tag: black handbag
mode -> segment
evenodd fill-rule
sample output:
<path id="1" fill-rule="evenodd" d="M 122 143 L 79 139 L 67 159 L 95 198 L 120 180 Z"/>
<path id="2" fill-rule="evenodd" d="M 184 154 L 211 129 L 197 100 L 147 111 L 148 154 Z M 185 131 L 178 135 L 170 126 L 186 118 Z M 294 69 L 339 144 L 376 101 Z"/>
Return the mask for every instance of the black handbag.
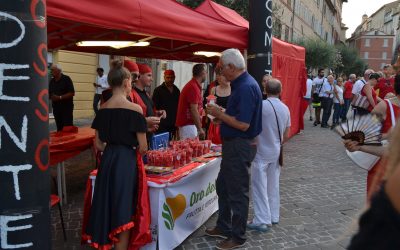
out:
<path id="1" fill-rule="evenodd" d="M 280 128 L 277 115 L 276 112 L 276 111 L 272 103 L 269 99 L 267 99 L 270 103 L 274 111 L 277 123 L 278 133 L 279 138 L 280 142 L 280 150 L 279 159 L 278 161 L 280 166 L 282 167 L 283 165 L 283 150 L 282 137 L 280 132 Z"/>

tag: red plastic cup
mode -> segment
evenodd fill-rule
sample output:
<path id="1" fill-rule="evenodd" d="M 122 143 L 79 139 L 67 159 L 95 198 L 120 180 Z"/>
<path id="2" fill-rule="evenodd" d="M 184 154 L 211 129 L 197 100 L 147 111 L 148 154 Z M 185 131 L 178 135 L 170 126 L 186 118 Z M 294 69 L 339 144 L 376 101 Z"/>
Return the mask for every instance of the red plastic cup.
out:
<path id="1" fill-rule="evenodd" d="M 164 162 L 163 166 L 167 166 L 168 167 L 173 166 L 173 155 L 171 151 L 167 151 L 165 152 L 164 153 Z"/>
<path id="2" fill-rule="evenodd" d="M 193 149 L 191 148 L 187 148 L 186 151 L 186 164 L 190 163 L 192 161 Z"/>
<path id="3" fill-rule="evenodd" d="M 188 163 L 187 160 L 186 156 L 186 152 L 185 150 L 181 150 L 180 152 L 181 156 L 181 166 L 183 166 L 187 164 Z"/>

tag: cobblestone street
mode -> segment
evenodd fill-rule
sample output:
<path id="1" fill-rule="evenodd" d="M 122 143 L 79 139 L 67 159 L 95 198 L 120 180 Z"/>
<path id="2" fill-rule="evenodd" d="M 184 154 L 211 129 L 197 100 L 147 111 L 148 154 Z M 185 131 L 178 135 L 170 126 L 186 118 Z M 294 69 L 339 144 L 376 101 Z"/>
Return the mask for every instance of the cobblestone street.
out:
<path id="1" fill-rule="evenodd" d="M 355 166 L 346 155 L 340 139 L 335 133 L 328 129 L 312 127 L 312 122 L 305 120 L 305 131 L 291 139 L 285 146 L 284 150 L 285 164 L 281 176 L 281 218 L 279 224 L 274 226 L 268 233 L 260 233 L 253 231 L 248 231 L 248 240 L 244 249 L 294 249 L 298 250 L 331 249 L 345 249 L 356 226 L 358 214 L 363 208 L 365 201 L 366 172 Z M 80 245 L 81 221 L 84 191 L 87 176 L 92 168 L 90 152 L 88 151 L 66 163 L 69 204 L 64 206 L 63 210 L 66 222 L 68 240 L 64 243 L 57 209 L 52 209 L 53 249 L 89 249 Z M 204 236 L 204 229 L 215 224 L 216 214 L 208 222 L 188 238 L 178 249 L 213 249 L 217 241 L 210 237 Z"/>

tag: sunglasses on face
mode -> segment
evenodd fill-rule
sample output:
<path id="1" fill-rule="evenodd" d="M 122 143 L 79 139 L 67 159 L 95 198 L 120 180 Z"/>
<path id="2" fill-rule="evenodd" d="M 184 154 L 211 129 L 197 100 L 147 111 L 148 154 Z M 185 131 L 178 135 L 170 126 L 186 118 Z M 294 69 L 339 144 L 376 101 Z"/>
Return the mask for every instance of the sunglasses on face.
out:
<path id="1" fill-rule="evenodd" d="M 132 80 L 136 80 L 140 78 L 140 75 L 135 73 L 131 73 Z"/>

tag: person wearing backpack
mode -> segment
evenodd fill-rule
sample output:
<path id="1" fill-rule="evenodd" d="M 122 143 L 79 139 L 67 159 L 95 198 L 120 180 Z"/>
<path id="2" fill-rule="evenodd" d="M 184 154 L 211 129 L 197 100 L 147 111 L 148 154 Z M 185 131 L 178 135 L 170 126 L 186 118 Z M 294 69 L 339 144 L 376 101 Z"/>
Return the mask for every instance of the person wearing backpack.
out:
<path id="1" fill-rule="evenodd" d="M 319 69 L 318 72 L 318 76 L 313 80 L 312 87 L 312 105 L 315 110 L 315 117 L 314 126 L 316 126 L 321 123 L 321 100 L 320 96 L 322 88 L 323 82 L 327 80 L 324 76 L 324 69 Z"/>

